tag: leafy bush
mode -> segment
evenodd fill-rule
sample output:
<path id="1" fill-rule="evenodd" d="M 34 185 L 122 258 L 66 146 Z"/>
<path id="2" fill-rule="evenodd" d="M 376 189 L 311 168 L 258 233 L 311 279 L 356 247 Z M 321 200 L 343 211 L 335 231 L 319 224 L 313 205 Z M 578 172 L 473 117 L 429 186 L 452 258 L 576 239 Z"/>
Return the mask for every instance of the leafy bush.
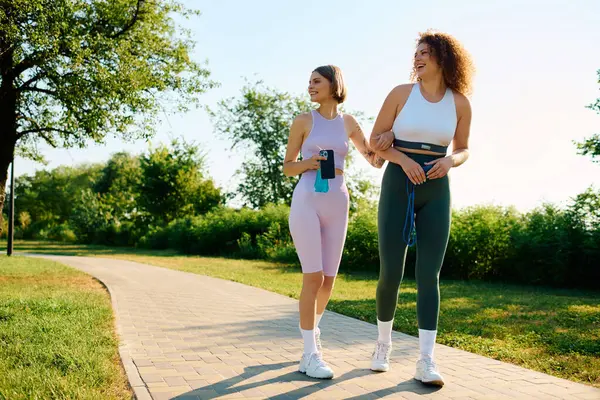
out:
<path id="1" fill-rule="evenodd" d="M 350 270 L 359 271 L 366 271 L 377 272 L 379 268 L 378 234 L 377 227 L 377 208 L 376 204 L 365 201 L 359 203 L 357 209 L 353 214 L 349 222 L 348 231 L 343 254 L 340 270 L 346 271 Z"/>
<path id="2" fill-rule="evenodd" d="M 102 196 L 88 189 L 82 192 L 78 202 L 75 206 L 70 222 L 77 237 L 81 241 L 85 243 L 93 243 L 114 244 L 111 235 L 115 232 L 115 219 L 112 213 L 113 210 L 111 206 L 102 201 Z"/>
<path id="3" fill-rule="evenodd" d="M 512 255 L 511 235 L 520 222 L 519 216 L 516 210 L 512 208 L 504 208 L 496 206 L 476 206 L 453 212 L 450 236 L 443 269 L 443 276 L 462 279 L 479 279 L 492 278 L 498 274 L 497 267 Z"/>
<path id="4" fill-rule="evenodd" d="M 64 223 L 59 225 L 52 226 L 46 233 L 45 239 L 53 241 L 68 242 L 75 242 L 77 238 L 75 234 L 68 224 Z"/>
<path id="5" fill-rule="evenodd" d="M 600 279 L 600 269 L 596 267 L 600 255 L 600 212 L 595 207 L 600 198 L 600 193 L 589 191 L 577 197 L 565 210 L 552 205 L 545 205 L 522 215 L 512 207 L 476 206 L 454 211 L 449 242 L 441 274 L 442 278 L 489 280 L 569 287 L 594 287 Z M 298 264 L 298 260 L 288 227 L 289 208 L 285 205 L 275 206 L 270 205 L 261 210 L 219 208 L 202 216 L 174 220 L 165 229 L 154 228 L 142 240 L 143 246 L 157 248 L 172 248 L 191 254 L 266 259 Z M 379 272 L 377 220 L 377 204 L 363 200 L 351 215 L 340 271 Z M 414 276 L 415 247 L 411 247 L 408 252 L 405 276 Z"/>
<path id="6" fill-rule="evenodd" d="M 240 256 L 248 258 L 257 258 L 264 257 L 268 251 L 274 254 L 272 247 L 290 242 L 289 231 L 280 227 L 287 227 L 287 222 L 289 210 L 285 205 L 275 206 L 270 205 L 261 210 L 220 208 L 201 216 L 173 220 L 165 229 L 157 229 L 145 236 L 142 244 L 146 247 L 153 247 L 153 243 L 162 244 L 164 248 L 164 238 L 167 238 L 168 247 L 190 254 Z"/>

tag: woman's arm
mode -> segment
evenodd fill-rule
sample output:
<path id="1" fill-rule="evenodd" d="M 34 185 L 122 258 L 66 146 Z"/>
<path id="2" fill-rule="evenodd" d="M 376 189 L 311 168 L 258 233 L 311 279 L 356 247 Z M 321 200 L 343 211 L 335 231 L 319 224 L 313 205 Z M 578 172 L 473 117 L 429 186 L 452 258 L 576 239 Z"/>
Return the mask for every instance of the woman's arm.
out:
<path id="1" fill-rule="evenodd" d="M 283 171 L 284 175 L 289 177 L 299 175 L 308 170 L 315 170 L 320 168 L 319 160 L 324 160 L 324 157 L 316 155 L 309 159 L 297 161 L 306 132 L 307 133 L 312 121 L 312 116 L 307 113 L 296 116 L 291 127 L 283 167 Z"/>
<path id="2" fill-rule="evenodd" d="M 370 146 L 374 149 L 378 149 L 381 136 L 392 129 L 393 123 L 397 114 L 398 102 L 401 96 L 402 86 L 398 86 L 391 91 L 386 98 L 381 108 L 374 125 L 370 137 Z M 378 152 L 384 150 L 377 150 Z"/>
<path id="3" fill-rule="evenodd" d="M 404 105 L 412 88 L 411 84 L 396 86 L 388 95 L 384 101 L 373 127 L 370 139 L 370 145 L 372 149 L 377 149 L 379 141 L 381 136 L 392 130 L 393 124 L 399 111 Z M 387 160 L 398 164 L 402 158 L 403 154 L 392 147 L 382 150 L 377 150 L 377 152 L 381 157 Z"/>
<path id="4" fill-rule="evenodd" d="M 457 95 L 457 108 L 459 116 L 457 127 L 453 143 L 453 152 L 451 156 L 453 163 L 453 167 L 457 167 L 466 162 L 469 156 L 469 146 L 470 130 L 472 115 L 472 109 L 469 101 L 464 95 Z"/>
<path id="5" fill-rule="evenodd" d="M 472 112 L 469 100 L 463 95 L 458 94 L 455 96 L 458 120 L 453 142 L 453 150 L 452 154 L 426 164 L 435 164 L 427 173 L 428 179 L 433 179 L 440 178 L 446 175 L 451 168 L 460 166 L 469 158 L 469 145 L 470 129 Z"/>
<path id="6" fill-rule="evenodd" d="M 351 115 L 345 114 L 344 117 L 344 122 L 346 126 L 346 131 L 349 132 L 349 137 L 352 141 L 358 150 L 371 165 L 377 168 L 381 168 L 386 161 L 381 157 L 372 149 L 367 141 L 358 121 Z"/>
<path id="7" fill-rule="evenodd" d="M 398 86 L 391 91 L 386 98 L 382 106 L 375 123 L 371 134 L 370 141 L 372 148 L 377 148 L 376 145 L 379 139 L 379 135 L 391 130 L 396 117 L 406 102 L 413 87 L 412 83 Z M 392 147 L 383 150 L 379 150 L 375 152 L 384 159 L 401 166 L 411 181 L 415 184 L 423 183 L 426 179 L 424 170 L 420 165 L 401 152 Z"/>

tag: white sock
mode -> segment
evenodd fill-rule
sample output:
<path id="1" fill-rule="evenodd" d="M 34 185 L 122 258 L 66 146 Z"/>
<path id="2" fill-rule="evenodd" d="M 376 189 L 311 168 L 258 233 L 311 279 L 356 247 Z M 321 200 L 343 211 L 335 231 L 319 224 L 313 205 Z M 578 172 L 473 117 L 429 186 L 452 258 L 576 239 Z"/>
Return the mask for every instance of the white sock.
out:
<path id="1" fill-rule="evenodd" d="M 308 354 L 315 353 L 317 352 L 317 348 L 314 329 L 310 330 L 307 330 L 301 329 L 302 336 L 304 341 L 304 354 Z"/>
<path id="2" fill-rule="evenodd" d="M 421 359 L 429 359 L 433 360 L 434 351 L 434 347 L 436 339 L 437 330 L 427 330 L 419 329 L 419 343 L 420 349 Z"/>
<path id="3" fill-rule="evenodd" d="M 391 336 L 392 330 L 393 320 L 387 321 L 388 322 L 383 322 L 379 320 L 377 320 L 378 331 L 379 333 L 378 341 L 383 343 L 390 344 L 391 342 Z"/>
<path id="4" fill-rule="evenodd" d="M 316 314 L 315 325 L 315 329 L 319 327 L 319 322 L 320 324 L 321 319 L 323 316 L 323 314 Z"/>

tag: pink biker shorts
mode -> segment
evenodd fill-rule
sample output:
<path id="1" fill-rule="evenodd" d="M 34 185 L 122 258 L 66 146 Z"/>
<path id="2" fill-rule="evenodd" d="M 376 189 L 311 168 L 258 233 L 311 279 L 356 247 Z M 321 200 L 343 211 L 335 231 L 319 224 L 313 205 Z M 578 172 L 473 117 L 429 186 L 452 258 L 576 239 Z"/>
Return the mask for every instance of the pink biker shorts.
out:
<path id="1" fill-rule="evenodd" d="M 349 207 L 349 196 L 343 175 L 338 175 L 333 179 L 329 180 L 329 191 L 325 193 L 315 192 L 314 185 L 317 171 L 308 171 L 303 174 L 294 190 L 289 219 L 289 228 L 302 268 L 302 273 L 312 273 L 323 271 L 325 276 L 337 276 L 347 232 Z"/>

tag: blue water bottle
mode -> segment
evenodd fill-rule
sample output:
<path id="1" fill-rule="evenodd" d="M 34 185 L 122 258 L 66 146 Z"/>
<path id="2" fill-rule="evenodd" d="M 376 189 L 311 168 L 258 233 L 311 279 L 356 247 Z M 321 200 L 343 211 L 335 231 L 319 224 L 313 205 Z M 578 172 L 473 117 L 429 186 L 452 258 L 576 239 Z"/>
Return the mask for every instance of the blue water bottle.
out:
<path id="1" fill-rule="evenodd" d="M 316 178 L 314 186 L 315 190 L 315 192 L 323 193 L 327 193 L 329 189 L 329 185 L 328 180 L 323 179 L 321 174 L 321 170 L 319 169 L 318 168 Z M 321 150 L 319 154 L 319 155 L 324 157 L 327 158 L 329 153 L 325 150 Z"/>

